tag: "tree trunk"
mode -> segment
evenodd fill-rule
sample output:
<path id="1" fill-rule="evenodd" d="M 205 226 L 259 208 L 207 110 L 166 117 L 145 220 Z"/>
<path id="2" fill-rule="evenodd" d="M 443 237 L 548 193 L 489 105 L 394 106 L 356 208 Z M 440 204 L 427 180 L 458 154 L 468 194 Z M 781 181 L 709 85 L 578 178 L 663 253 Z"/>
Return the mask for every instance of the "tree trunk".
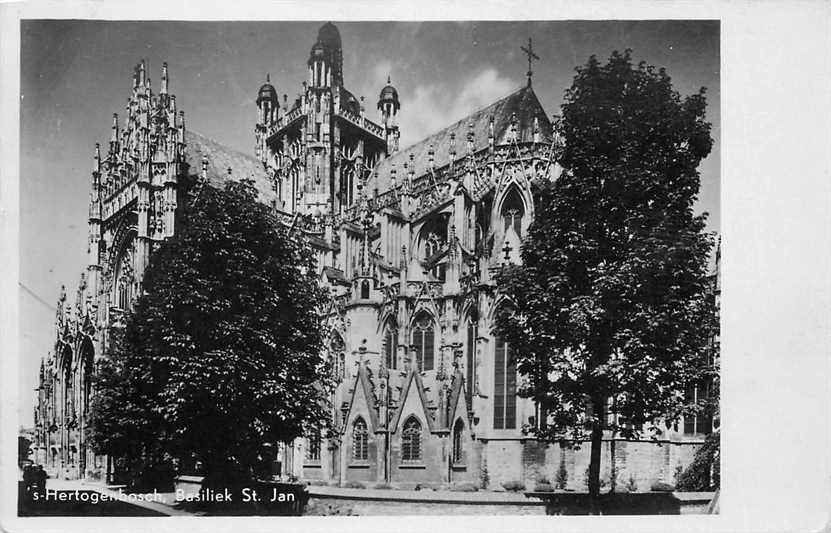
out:
<path id="1" fill-rule="evenodd" d="M 601 399 L 596 399 L 593 403 L 593 408 L 595 419 L 592 429 L 590 455 L 588 486 L 592 512 L 598 511 L 598 503 L 600 491 L 600 467 L 602 446 L 603 428 L 605 417 L 605 401 Z"/>

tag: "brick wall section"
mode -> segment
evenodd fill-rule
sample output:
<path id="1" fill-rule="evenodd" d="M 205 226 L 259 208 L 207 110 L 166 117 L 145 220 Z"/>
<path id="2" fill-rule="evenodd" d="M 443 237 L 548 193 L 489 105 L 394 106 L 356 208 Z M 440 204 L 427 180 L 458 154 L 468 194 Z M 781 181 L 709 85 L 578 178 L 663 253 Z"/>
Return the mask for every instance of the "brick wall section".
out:
<path id="1" fill-rule="evenodd" d="M 522 480 L 522 467 L 523 445 L 519 440 L 489 440 L 486 446 L 487 467 L 490 480 L 490 489 L 501 488 L 502 483 L 512 481 Z"/>
<path id="2" fill-rule="evenodd" d="M 554 486 L 561 461 L 565 463 L 567 474 L 567 490 L 587 491 L 586 475 L 590 456 L 590 442 L 583 442 L 579 448 L 564 448 L 557 444 L 545 444 L 532 439 L 500 440 L 471 440 L 465 443 L 465 463 L 450 471 L 450 482 L 471 482 L 480 485 L 483 468 L 487 468 L 490 490 L 502 490 L 502 482 L 523 481 L 527 490 L 532 490 L 539 479 L 544 477 Z M 660 442 L 615 440 L 615 466 L 617 470 L 617 491 L 623 491 L 632 477 L 638 491 L 648 491 L 657 480 L 675 485 L 678 465 L 685 469 L 692 461 L 695 453 L 702 445 L 702 441 Z M 401 460 L 401 432 L 392 435 L 391 446 L 391 482 L 399 487 L 420 484 L 440 485 L 446 481 L 451 442 L 448 436 L 434 434 L 424 431 L 422 443 L 422 461 L 415 465 L 404 465 Z M 383 434 L 369 434 L 369 461 L 365 467 L 351 467 L 351 450 L 348 443 L 345 479 L 364 482 L 368 487 L 383 480 Z M 611 481 L 611 440 L 604 440 L 601 456 L 601 479 L 607 489 Z M 325 469 L 305 466 L 303 475 L 304 479 L 326 479 Z"/>
<path id="3" fill-rule="evenodd" d="M 528 440 L 523 443 L 522 448 L 522 475 L 519 479 L 525 480 L 527 490 L 533 490 L 536 480 L 544 477 L 551 481 L 554 479 L 545 473 L 547 460 L 546 453 L 549 446 L 536 440 Z M 557 469 L 559 466 L 559 462 L 557 462 Z M 560 446 L 554 446 L 555 449 Z"/>

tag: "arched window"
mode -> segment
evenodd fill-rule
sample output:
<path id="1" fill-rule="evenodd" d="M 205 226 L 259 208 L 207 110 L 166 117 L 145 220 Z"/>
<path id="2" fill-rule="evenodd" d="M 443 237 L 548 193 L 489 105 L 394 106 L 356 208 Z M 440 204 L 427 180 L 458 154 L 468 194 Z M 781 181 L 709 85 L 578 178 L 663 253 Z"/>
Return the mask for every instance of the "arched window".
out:
<path id="1" fill-rule="evenodd" d="M 398 330 L 394 321 L 390 321 L 387 325 L 384 334 L 384 348 L 385 364 L 388 369 L 397 369 Z"/>
<path id="2" fill-rule="evenodd" d="M 425 313 L 421 313 L 413 325 L 412 332 L 412 343 L 415 347 L 415 356 L 420 370 L 431 370 L 434 368 L 435 354 L 435 342 L 434 323 L 430 316 Z"/>
<path id="3" fill-rule="evenodd" d="M 321 457 L 321 436 L 319 430 L 314 430 L 307 439 L 306 457 L 306 461 L 312 463 L 319 462 Z"/>
<path id="4" fill-rule="evenodd" d="M 131 244 L 128 242 L 124 246 L 116 262 L 115 271 L 114 293 L 113 298 L 115 306 L 123 310 L 130 310 L 133 296 L 133 289 L 134 279 L 132 265 L 132 255 L 130 251 Z"/>
<path id="5" fill-rule="evenodd" d="M 447 243 L 448 223 L 449 215 L 445 214 L 441 214 L 434 217 L 424 224 L 420 234 L 421 235 L 422 259 L 426 261 L 433 258 L 435 262 L 430 269 L 431 274 L 437 279 L 444 282 L 446 278 L 446 264 L 435 259 L 434 256 L 444 248 Z"/>
<path id="6" fill-rule="evenodd" d="M 339 333 L 332 331 L 330 339 L 330 353 L 333 362 L 332 375 L 336 378 L 340 377 L 340 378 L 344 377 L 344 367 L 343 369 L 344 359 L 345 345 L 343 340 Z"/>
<path id="7" fill-rule="evenodd" d="M 518 236 L 522 237 L 521 224 L 524 213 L 524 204 L 516 188 L 512 188 L 503 200 L 502 207 L 500 212 L 503 222 L 503 229 L 507 232 L 508 228 L 512 227 Z"/>
<path id="8" fill-rule="evenodd" d="M 472 396 L 474 387 L 476 356 L 476 346 L 478 334 L 478 315 L 474 312 L 469 315 L 467 328 L 465 370 L 465 390 L 468 409 L 472 407 Z"/>
<path id="9" fill-rule="evenodd" d="M 402 455 L 402 461 L 407 462 L 416 462 L 421 461 L 421 446 L 422 430 L 420 422 L 414 417 L 408 418 L 403 427 L 401 451 Z"/>
<path id="10" fill-rule="evenodd" d="M 465 463 L 463 448 L 463 442 L 462 438 L 464 429 L 464 425 L 461 419 L 458 419 L 453 429 L 452 452 L 452 463 L 455 464 L 460 465 Z"/>
<path id="11" fill-rule="evenodd" d="M 516 429 L 516 391 L 517 373 L 515 361 L 508 343 L 498 337 L 495 340 L 495 354 L 494 361 L 495 365 L 494 396 L 494 429 Z"/>
<path id="12" fill-rule="evenodd" d="M 75 417 L 74 392 L 72 370 L 71 371 L 72 352 L 66 347 L 62 361 L 62 372 L 61 372 L 63 384 L 63 411 L 64 419 L 68 421 Z"/>
<path id="13" fill-rule="evenodd" d="M 83 344 L 81 361 L 82 363 L 82 391 L 81 406 L 84 411 L 87 411 L 89 407 L 89 402 L 91 397 L 94 359 L 94 350 L 88 340 Z"/>
<path id="14" fill-rule="evenodd" d="M 353 422 L 352 443 L 352 459 L 358 461 L 366 461 L 368 458 L 368 433 L 367 426 L 363 419 L 359 417 Z"/>

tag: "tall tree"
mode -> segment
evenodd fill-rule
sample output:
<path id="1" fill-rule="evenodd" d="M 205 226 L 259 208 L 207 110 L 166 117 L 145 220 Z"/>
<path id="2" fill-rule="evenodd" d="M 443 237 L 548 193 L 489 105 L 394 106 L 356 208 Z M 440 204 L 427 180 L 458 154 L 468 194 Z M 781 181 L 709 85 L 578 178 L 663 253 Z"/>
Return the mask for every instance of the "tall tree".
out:
<path id="1" fill-rule="evenodd" d="M 181 230 L 154 252 L 143 281 L 143 290 L 126 325 L 122 341 L 114 346 L 112 358 L 101 371 L 92 429 L 103 452 L 197 458 L 206 466 L 206 485 L 232 482 L 231 476 L 252 477 L 266 443 L 287 442 L 328 421 L 326 372 L 321 371 L 323 343 L 320 306 L 328 297 L 316 280 L 313 253 L 303 239 L 290 233 L 267 207 L 256 201 L 256 191 L 250 181 L 228 182 L 223 190 L 204 185 L 197 198 L 186 207 Z"/>
<path id="2" fill-rule="evenodd" d="M 666 72 L 641 63 L 634 67 L 629 50 L 613 54 L 604 66 L 593 56 L 578 71 L 568 91 L 556 127 L 564 143 L 559 162 L 564 170 L 556 182 L 543 185 L 537 196 L 535 219 L 522 246 L 522 265 L 507 267 L 497 276 L 500 288 L 515 304 L 497 315 L 495 331 L 512 345 L 519 371 L 528 377 L 519 394 L 533 399 L 548 416 L 536 434 L 547 441 L 590 440 L 589 492 L 595 501 L 600 491 L 600 458 L 604 429 L 635 438 L 645 430 L 656 436 L 662 431 L 657 420 L 672 421 L 691 406 L 684 406 L 684 387 L 713 369 L 707 367 L 708 344 L 717 329 L 708 266 L 714 236 L 705 232 L 706 214 L 696 215 L 692 209 L 700 187 L 698 164 L 711 150 L 710 124 L 705 121 L 705 89 L 683 99 L 674 89 Z"/>

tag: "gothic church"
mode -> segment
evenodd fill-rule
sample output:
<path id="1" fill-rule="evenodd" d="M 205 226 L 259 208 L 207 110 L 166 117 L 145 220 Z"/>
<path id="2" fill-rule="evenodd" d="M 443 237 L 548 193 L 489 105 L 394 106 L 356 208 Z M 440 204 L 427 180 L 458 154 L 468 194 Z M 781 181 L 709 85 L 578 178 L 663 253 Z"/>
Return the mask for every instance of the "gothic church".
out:
<path id="1" fill-rule="evenodd" d="M 84 439 L 94 360 L 104 352 L 110 328 L 117 327 L 137 294 L 153 247 L 176 232 L 185 191 L 199 179 L 218 184 L 228 179 L 254 178 L 262 201 L 273 207 L 285 223 L 304 233 L 316 252 L 320 282 L 330 290 L 333 302 L 327 317 L 327 360 L 337 386 L 333 399 L 336 436 L 314 435 L 281 445 L 276 475 L 339 482 L 388 483 L 399 486 L 468 482 L 498 488 L 504 482 L 521 481 L 530 487 L 543 477 L 553 481 L 564 468 L 569 488 L 584 489 L 589 447 L 574 450 L 538 442 L 523 430 L 538 423 L 539 413 L 531 401 L 515 396 L 520 376 L 511 358 L 511 346 L 490 332 L 494 311 L 502 305 L 493 275 L 504 263 L 520 261 L 519 248 L 534 216 L 534 190 L 540 183 L 558 178 L 558 140 L 529 79 L 517 90 L 411 146 L 399 147 L 399 115 L 408 109 L 388 80 L 372 110 L 346 88 L 339 30 L 329 22 L 321 28 L 308 58 L 308 77 L 298 98 L 291 102 L 268 81 L 257 91 L 254 157 L 238 153 L 185 129 L 184 116 L 168 87 L 167 64 L 163 66 L 158 93 L 153 92 L 143 63 L 137 66 L 122 124 L 114 114 L 111 138 L 104 154 L 96 144 L 93 160 L 89 214 L 89 261 L 73 301 L 61 293 L 54 352 L 42 362 L 36 414 L 37 458 L 54 475 L 71 478 L 101 476 L 110 468 L 105 458 L 94 455 Z M 634 478 L 642 488 L 658 480 L 671 482 L 678 465 L 687 466 L 713 422 L 700 417 L 670 430 L 662 443 L 605 439 L 603 466 L 608 479 L 612 449 L 619 479 Z"/>

